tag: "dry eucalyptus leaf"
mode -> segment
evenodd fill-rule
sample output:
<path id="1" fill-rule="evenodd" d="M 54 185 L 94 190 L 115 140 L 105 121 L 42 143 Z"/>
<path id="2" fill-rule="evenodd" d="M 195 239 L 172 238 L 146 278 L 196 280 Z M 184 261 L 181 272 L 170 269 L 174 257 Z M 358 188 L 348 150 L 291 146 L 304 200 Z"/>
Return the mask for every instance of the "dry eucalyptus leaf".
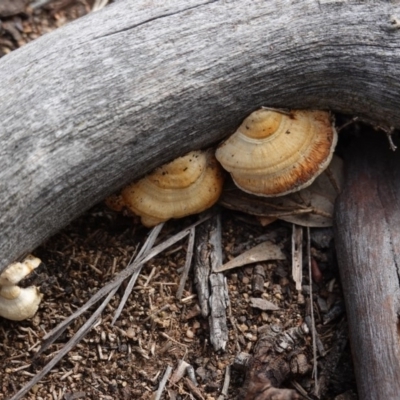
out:
<path id="1" fill-rule="evenodd" d="M 260 309 L 264 311 L 275 311 L 279 310 L 279 307 L 267 300 L 260 298 L 256 298 L 252 297 L 251 299 L 250 297 L 250 304 L 252 307 Z"/>
<path id="2" fill-rule="evenodd" d="M 327 227 L 332 226 L 334 204 L 336 197 L 339 193 L 343 182 L 343 162 L 339 157 L 334 156 L 331 163 L 325 171 L 316 179 L 312 185 L 300 191 L 284 196 L 272 198 L 259 197 L 245 193 L 236 188 L 232 183 L 228 183 L 219 202 L 227 208 L 240 211 L 260 217 L 272 217 L 281 219 L 298 225 L 312 227 Z"/>
<path id="3" fill-rule="evenodd" d="M 286 259 L 285 255 L 284 255 L 279 247 L 271 242 L 267 241 L 260 244 L 245 252 L 221 266 L 215 269 L 213 272 L 220 272 L 238 267 L 252 263 L 263 261 L 272 260 L 282 260 Z"/>
<path id="4" fill-rule="evenodd" d="M 28 2 L 28 0 L 3 0 L 1 1 L 0 2 L 0 17 L 7 17 L 19 14 L 24 12 L 27 6 Z"/>
<path id="5" fill-rule="evenodd" d="M 280 217 L 285 221 L 307 227 L 330 227 L 333 223 L 333 218 L 334 204 L 337 196 L 340 192 L 343 185 L 344 176 L 343 169 L 343 162 L 339 157 L 335 156 L 328 167 L 314 182 L 311 186 L 301 191 L 285 197 L 288 197 L 286 204 L 298 205 L 299 207 L 308 206 L 312 208 L 312 212 L 304 214 L 296 214 Z"/>

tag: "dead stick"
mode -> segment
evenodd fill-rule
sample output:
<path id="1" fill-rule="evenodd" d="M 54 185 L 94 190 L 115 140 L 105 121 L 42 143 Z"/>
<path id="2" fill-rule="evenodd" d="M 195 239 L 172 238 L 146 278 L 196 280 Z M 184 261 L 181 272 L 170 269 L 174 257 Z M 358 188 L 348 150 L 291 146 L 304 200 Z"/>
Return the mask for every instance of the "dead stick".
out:
<path id="1" fill-rule="evenodd" d="M 350 338 L 358 388 L 360 398 L 366 400 L 394 399 L 399 397 L 400 389 L 399 313 L 400 307 L 400 280 L 399 275 L 400 255 L 400 155 L 389 150 L 384 135 L 363 132 L 362 137 L 355 143 L 346 160 L 347 176 L 344 189 L 337 202 L 335 240 L 348 317 Z"/>
<path id="2" fill-rule="evenodd" d="M 193 251 L 195 239 L 195 230 L 193 227 L 190 231 L 188 243 L 187 248 L 187 252 L 185 264 L 182 274 L 181 275 L 180 282 L 176 295 L 177 300 L 181 300 L 186 281 L 189 273 L 192 262 L 193 256 Z"/>

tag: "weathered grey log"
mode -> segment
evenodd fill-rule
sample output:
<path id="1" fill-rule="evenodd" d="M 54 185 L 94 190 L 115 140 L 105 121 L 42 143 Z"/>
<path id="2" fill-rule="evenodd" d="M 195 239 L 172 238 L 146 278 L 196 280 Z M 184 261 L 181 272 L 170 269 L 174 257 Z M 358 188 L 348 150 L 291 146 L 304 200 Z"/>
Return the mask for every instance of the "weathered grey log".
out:
<path id="1" fill-rule="evenodd" d="M 400 300 L 400 278 L 399 274 L 400 256 L 400 160 L 398 152 L 394 153 L 388 149 L 388 144 L 384 135 L 375 134 L 372 138 L 363 132 L 363 137 L 358 140 L 346 160 L 348 175 L 345 187 L 337 202 L 336 213 L 336 230 L 335 239 L 343 289 L 346 305 L 354 365 L 360 399 L 371 400 L 398 399 L 400 391 L 400 349 L 399 326 Z"/>
<path id="2" fill-rule="evenodd" d="M 233 130 L 247 113 L 262 105 L 302 108 L 327 108 L 353 114 L 400 127 L 400 83 L 400 31 L 396 20 L 400 15 L 400 5 L 387 3 L 345 4 L 341 1 L 217 0 L 136 0 L 118 2 L 40 38 L 0 60 L 0 268 L 32 249 L 88 208 L 132 179 L 137 178 L 158 165 L 190 150 L 209 145 Z"/>

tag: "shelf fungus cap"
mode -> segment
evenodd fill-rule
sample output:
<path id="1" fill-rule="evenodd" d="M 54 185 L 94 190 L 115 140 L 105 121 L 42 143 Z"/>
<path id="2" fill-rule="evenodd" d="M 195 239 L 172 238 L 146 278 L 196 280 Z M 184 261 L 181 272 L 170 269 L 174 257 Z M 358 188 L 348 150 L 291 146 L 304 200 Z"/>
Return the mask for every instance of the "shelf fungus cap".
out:
<path id="1" fill-rule="evenodd" d="M 235 133 L 219 146 L 216 152 L 216 157 L 225 169 L 230 172 L 235 183 L 243 191 L 261 196 L 270 197 L 280 196 L 300 190 L 310 185 L 314 180 L 330 163 L 337 140 L 337 134 L 332 122 L 330 113 L 322 111 L 312 111 L 294 110 L 288 113 L 263 108 L 254 112 L 246 118 Z"/>
<path id="2" fill-rule="evenodd" d="M 212 153 L 208 151 L 193 151 L 188 154 L 158 168 L 152 173 L 139 181 L 128 186 L 122 190 L 122 196 L 126 207 L 140 217 L 143 224 L 148 227 L 154 226 L 171 218 L 179 218 L 189 215 L 198 213 L 210 207 L 217 202 L 222 191 L 223 183 L 223 172 Z"/>

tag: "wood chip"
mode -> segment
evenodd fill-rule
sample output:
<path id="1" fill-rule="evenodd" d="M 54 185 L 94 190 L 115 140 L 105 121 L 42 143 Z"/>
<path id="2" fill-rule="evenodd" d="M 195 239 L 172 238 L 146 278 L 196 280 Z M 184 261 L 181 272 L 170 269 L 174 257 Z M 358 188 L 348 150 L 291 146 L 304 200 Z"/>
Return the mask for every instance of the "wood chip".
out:
<path id="1" fill-rule="evenodd" d="M 178 382 L 185 376 L 187 368 L 190 364 L 189 364 L 183 360 L 180 360 L 178 364 L 178 366 L 174 371 L 170 379 L 170 383 L 172 384 L 176 384 Z"/>

